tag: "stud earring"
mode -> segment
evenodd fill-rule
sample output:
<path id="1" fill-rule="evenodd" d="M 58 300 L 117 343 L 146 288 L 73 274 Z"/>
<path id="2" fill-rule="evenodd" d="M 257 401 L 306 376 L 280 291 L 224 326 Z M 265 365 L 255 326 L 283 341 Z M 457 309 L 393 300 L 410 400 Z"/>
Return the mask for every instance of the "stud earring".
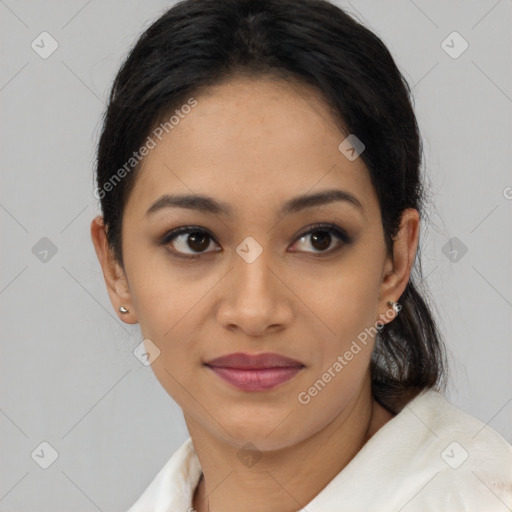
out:
<path id="1" fill-rule="evenodd" d="M 395 312 L 396 313 L 398 314 L 401 309 L 401 305 L 397 302 L 389 301 L 386 303 L 391 307 L 392 307 Z"/>
<path id="2" fill-rule="evenodd" d="M 398 315 L 399 311 L 403 308 L 402 307 L 398 302 L 388 301 L 387 304 L 388 305 L 393 308 L 394 312 Z M 380 324 L 379 322 L 377 325 L 377 330 L 380 331 L 384 328 L 385 323 Z M 384 316 L 387 316 L 387 312 L 386 315 Z"/>
<path id="3" fill-rule="evenodd" d="M 129 312 L 130 311 L 123 306 L 121 306 L 120 308 L 119 306 L 119 311 L 123 314 L 125 314 Z"/>

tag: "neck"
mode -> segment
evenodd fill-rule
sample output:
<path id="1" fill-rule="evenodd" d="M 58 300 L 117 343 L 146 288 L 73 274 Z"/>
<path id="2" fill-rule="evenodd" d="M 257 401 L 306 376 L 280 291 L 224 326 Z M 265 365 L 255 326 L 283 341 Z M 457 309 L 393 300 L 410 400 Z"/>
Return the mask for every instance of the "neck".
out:
<path id="1" fill-rule="evenodd" d="M 185 415 L 185 420 L 204 474 L 194 494 L 193 507 L 197 512 L 232 512 L 242 509 L 247 512 L 291 512 L 301 509 L 319 493 L 351 460 L 377 430 L 394 416 L 372 399 L 370 379 L 360 391 L 334 419 L 321 430 L 291 446 L 258 454 L 261 458 L 255 464 L 248 467 L 241 463 L 237 455 L 240 448 L 220 439 Z"/>

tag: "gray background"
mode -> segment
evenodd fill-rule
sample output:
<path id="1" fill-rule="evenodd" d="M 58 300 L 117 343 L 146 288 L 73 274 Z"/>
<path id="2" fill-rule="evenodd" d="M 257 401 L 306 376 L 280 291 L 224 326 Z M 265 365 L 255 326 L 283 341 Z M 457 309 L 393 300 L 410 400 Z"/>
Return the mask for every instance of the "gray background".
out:
<path id="1" fill-rule="evenodd" d="M 161 1 L 0 1 L 0 33 L 2 53 L 0 91 L 2 157 L 0 199 L 1 244 L 0 311 L 2 330 L 0 376 L 0 511 L 126 511 L 187 436 L 181 411 L 160 386 L 149 367 L 143 366 L 131 352 L 141 341 L 138 326 L 121 323 L 112 309 L 89 234 L 90 221 L 100 210 L 92 194 L 94 152 L 108 89 L 123 57 L 138 35 L 172 3 Z M 421 236 L 424 272 L 437 306 L 437 314 L 450 351 L 451 371 L 449 396 L 455 404 L 485 422 L 512 443 L 512 236 L 512 143 L 512 1 L 364 0 L 340 3 L 384 40 L 411 86 L 425 150 L 425 164 L 435 202 Z M 44 471 L 30 455 L 45 440 L 59 453 L 56 461 Z M 43 30 L 49 32 L 60 46 L 44 60 L 30 46 Z M 469 48 L 456 59 L 447 54 L 441 43 L 455 30 L 469 43 Z M 58 251 L 44 262 L 35 253 L 46 236 Z"/>

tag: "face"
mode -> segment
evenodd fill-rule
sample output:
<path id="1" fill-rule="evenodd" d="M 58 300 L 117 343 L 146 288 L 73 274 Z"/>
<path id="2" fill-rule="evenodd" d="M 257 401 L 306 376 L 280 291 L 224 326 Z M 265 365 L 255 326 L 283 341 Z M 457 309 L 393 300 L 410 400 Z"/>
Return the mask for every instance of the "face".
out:
<path id="1" fill-rule="evenodd" d="M 344 412 L 369 377 L 368 370 L 377 320 L 389 321 L 387 300 L 397 300 L 408 279 L 392 282 L 385 279 L 392 267 L 387 258 L 378 201 L 362 159 L 349 160 L 338 148 L 346 136 L 337 127 L 328 108 L 314 92 L 302 86 L 263 79 L 237 78 L 196 95 L 197 104 L 147 155 L 125 208 L 122 231 L 126 284 L 125 296 L 110 294 L 116 306 L 128 304 L 132 322 L 138 322 L 150 353 L 155 345 L 160 352 L 151 366 L 160 383 L 182 408 L 187 422 L 230 444 L 242 446 L 248 439 L 261 448 L 274 449 L 291 445 L 315 433 Z M 241 352 L 251 354 L 276 353 L 303 364 L 288 380 L 265 390 L 245 390 L 225 380 L 204 363 L 221 356 Z M 160 198 L 165 195 L 203 195 L 226 207 L 226 212 L 165 204 Z M 343 192 L 328 198 L 290 203 L 296 207 L 282 208 L 295 198 L 329 191 Z"/>

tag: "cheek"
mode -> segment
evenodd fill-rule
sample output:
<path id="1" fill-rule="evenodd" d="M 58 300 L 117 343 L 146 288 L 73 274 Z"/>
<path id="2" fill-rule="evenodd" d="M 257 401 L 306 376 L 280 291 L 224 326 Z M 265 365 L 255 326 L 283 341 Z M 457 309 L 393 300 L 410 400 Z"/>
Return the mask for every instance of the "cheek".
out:
<path id="1" fill-rule="evenodd" d="M 303 387 L 302 391 L 307 391 L 307 387 L 319 384 L 310 391 L 318 395 L 311 400 L 316 402 L 315 410 L 320 411 L 324 408 L 327 414 L 331 413 L 356 391 L 367 371 L 370 363 L 376 332 L 377 311 L 379 291 L 379 277 L 374 269 L 379 263 L 354 257 L 346 260 L 336 268 L 331 268 L 325 276 L 320 273 L 303 285 L 307 305 L 315 314 L 308 312 L 308 319 L 303 320 L 309 325 L 308 329 L 312 338 L 317 340 L 317 357 L 308 381 Z"/>
<path id="2" fill-rule="evenodd" d="M 348 344 L 367 328 L 373 326 L 377 319 L 377 314 L 379 291 L 379 278 L 376 271 L 371 272 L 371 265 L 356 259 L 352 265 L 346 260 L 337 267 L 331 267 L 324 277 L 321 272 L 302 285 L 304 301 L 314 314 L 309 314 L 316 328 L 320 328 L 331 346 L 335 344 L 338 348 L 342 348 Z"/>
<path id="3" fill-rule="evenodd" d="M 132 267 L 130 275 L 131 290 L 130 290 L 142 337 L 151 340 L 158 348 L 160 355 L 151 365 L 159 380 L 168 382 L 167 389 L 179 386 L 172 380 L 171 375 L 184 382 L 190 374 L 192 364 L 200 365 L 201 355 L 198 341 L 205 337 L 201 332 L 208 306 L 207 296 L 216 282 L 213 275 L 206 279 L 192 279 L 186 275 L 186 271 L 179 271 L 168 266 L 164 267 L 160 260 L 158 265 L 154 262 Z"/>
<path id="4" fill-rule="evenodd" d="M 207 283 L 203 283 L 188 277 L 186 269 L 171 265 L 165 258 L 164 249 L 157 249 L 145 250 L 139 247 L 132 247 L 125 262 L 130 284 L 130 293 L 143 336 L 152 339 L 164 341 L 168 337 L 176 337 L 182 322 L 194 308 L 195 304 L 208 292 Z"/>

